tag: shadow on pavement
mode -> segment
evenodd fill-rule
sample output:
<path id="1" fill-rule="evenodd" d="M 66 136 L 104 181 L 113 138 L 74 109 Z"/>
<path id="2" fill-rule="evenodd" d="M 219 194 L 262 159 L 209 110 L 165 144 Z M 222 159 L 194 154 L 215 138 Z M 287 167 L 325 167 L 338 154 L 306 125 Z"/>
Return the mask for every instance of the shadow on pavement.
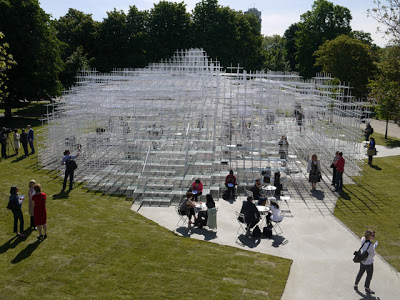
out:
<path id="1" fill-rule="evenodd" d="M 324 191 L 318 190 L 312 190 L 311 193 L 315 198 L 319 200 L 323 200 L 325 198 L 325 194 Z"/>
<path id="2" fill-rule="evenodd" d="M 250 247 L 248 248 L 253 248 L 257 247 L 260 243 L 261 242 L 261 238 L 253 238 L 253 237 L 249 235 L 244 235 L 242 234 L 237 238 L 236 243 L 237 244 L 244 247 L 245 246 Z"/>
<path id="3" fill-rule="evenodd" d="M 355 290 L 357 294 L 361 297 L 363 297 L 359 299 L 368 300 L 380 300 L 380 298 L 367 293 L 363 293 L 357 289 Z"/>
<path id="4" fill-rule="evenodd" d="M 181 227 L 177 229 L 176 228 L 176 232 L 181 234 L 181 235 L 185 237 L 189 237 L 193 234 L 202 235 L 204 236 L 204 240 L 209 241 L 207 240 L 211 240 L 217 238 L 217 232 L 204 228 L 188 227 Z"/>
<path id="5" fill-rule="evenodd" d="M 289 241 L 282 236 L 278 235 L 274 235 L 272 239 L 273 239 L 273 241 L 272 246 L 276 248 L 278 248 L 280 246 L 286 245 Z"/>

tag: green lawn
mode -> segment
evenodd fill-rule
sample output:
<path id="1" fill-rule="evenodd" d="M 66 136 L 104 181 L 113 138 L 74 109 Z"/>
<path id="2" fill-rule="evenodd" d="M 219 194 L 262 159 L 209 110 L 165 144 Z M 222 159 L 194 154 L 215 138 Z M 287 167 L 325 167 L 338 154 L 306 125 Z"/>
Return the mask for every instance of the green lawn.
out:
<path id="1" fill-rule="evenodd" d="M 375 132 L 370 136 L 374 138 L 377 145 L 380 145 L 385 146 L 391 148 L 396 147 L 400 147 L 400 139 L 395 138 L 388 136 L 387 140 L 383 137 L 386 135 L 382 134 L 376 133 Z"/>
<path id="2" fill-rule="evenodd" d="M 21 299 L 25 298 L 38 299 L 91 298 L 106 299 L 125 298 L 180 299 L 280 299 L 285 287 L 291 264 L 290 260 L 178 236 L 130 210 L 130 203 L 123 198 L 90 192 L 79 186 L 69 193 L 60 194 L 61 182 L 54 172 L 36 169 L 37 159 L 36 155 L 23 159 L 13 157 L 0 161 L 0 255 L 0 299 Z M 47 205 L 48 219 L 48 238 L 40 243 L 36 240 L 37 232 L 27 232 L 27 238 L 23 240 L 14 238 L 12 231 L 12 213 L 6 209 L 10 187 L 18 184 L 21 194 L 27 195 L 29 179 L 34 179 L 41 184 L 48 197 Z M 22 126 L 33 120 L 15 119 L 9 127 L 17 126 L 14 121 Z M 26 228 L 29 224 L 26 202 L 23 207 Z"/>
<path id="3" fill-rule="evenodd" d="M 400 272 L 400 217 L 400 156 L 394 156 L 396 157 L 374 158 L 372 167 L 367 166 L 360 185 L 346 185 L 341 196 L 338 201 L 334 214 L 339 219 L 354 232 L 361 237 L 366 228 L 370 228 L 376 231 L 376 240 L 380 241 L 377 251 L 394 267 Z"/>

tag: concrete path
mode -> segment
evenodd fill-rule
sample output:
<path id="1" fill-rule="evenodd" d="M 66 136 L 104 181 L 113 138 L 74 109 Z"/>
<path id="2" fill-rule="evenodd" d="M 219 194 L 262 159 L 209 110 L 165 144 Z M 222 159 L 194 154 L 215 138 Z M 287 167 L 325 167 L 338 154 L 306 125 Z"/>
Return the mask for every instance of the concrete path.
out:
<path id="1" fill-rule="evenodd" d="M 183 236 L 189 237 L 248 250 L 292 259 L 293 263 L 282 299 L 288 300 L 321 299 L 343 299 L 347 300 L 366 299 L 374 299 L 397 300 L 400 296 L 400 274 L 396 271 L 379 256 L 379 245 L 375 257 L 373 278 L 371 284 L 371 288 L 376 291 L 376 295 L 367 295 L 364 291 L 363 286 L 365 274 L 359 285 L 359 292 L 352 289 L 359 265 L 352 262 L 353 252 L 360 247 L 360 238 L 353 233 L 332 215 L 337 201 L 337 195 L 333 191 L 329 178 L 323 178 L 322 182 L 318 184 L 317 191 L 311 191 L 305 176 L 300 182 L 291 188 L 286 194 L 291 198 L 288 202 L 280 201 L 282 209 L 289 209 L 292 216 L 286 216 L 281 224 L 283 232 L 272 239 L 254 239 L 237 232 L 239 225 L 234 214 L 240 210 L 244 196 L 239 197 L 235 203 L 222 200 L 217 202 L 218 214 L 218 231 L 188 227 L 180 227 L 176 226 L 179 219 L 175 211 L 175 207 L 143 207 L 139 209 L 138 205 L 133 205 L 132 209 L 162 226 Z M 377 146 L 378 153 L 377 157 L 400 155 L 400 148 L 389 149 L 383 146 Z M 385 122 L 371 119 L 371 124 L 376 132 L 384 134 Z M 395 124 L 391 123 L 389 130 L 389 136 L 400 138 L 400 128 Z"/>
<path id="2" fill-rule="evenodd" d="M 395 271 L 379 256 L 375 256 L 374 273 L 371 286 L 376 292 L 376 298 L 367 296 L 362 288 L 364 281 L 360 282 L 360 291 L 353 291 L 354 280 L 358 270 L 359 265 L 352 262 L 353 252 L 360 247 L 359 239 L 340 222 L 332 214 L 337 197 L 329 184 L 325 184 L 326 180 L 318 185 L 318 191 L 310 192 L 308 183 L 302 184 L 287 192 L 292 196 L 288 203 L 280 201 L 282 209 L 290 209 L 293 216 L 286 216 L 281 224 L 283 233 L 271 239 L 253 239 L 237 232 L 239 226 L 236 220 L 235 212 L 240 210 L 244 196 L 238 198 L 236 202 L 231 203 L 223 200 L 217 201 L 218 213 L 218 231 L 188 227 L 177 227 L 178 218 L 174 207 L 141 207 L 138 212 L 162 226 L 183 236 L 189 237 L 248 250 L 292 259 L 293 263 L 290 274 L 282 299 L 347 299 L 399 299 L 400 287 L 400 275 Z M 136 212 L 139 207 L 133 204 L 132 209 Z"/>

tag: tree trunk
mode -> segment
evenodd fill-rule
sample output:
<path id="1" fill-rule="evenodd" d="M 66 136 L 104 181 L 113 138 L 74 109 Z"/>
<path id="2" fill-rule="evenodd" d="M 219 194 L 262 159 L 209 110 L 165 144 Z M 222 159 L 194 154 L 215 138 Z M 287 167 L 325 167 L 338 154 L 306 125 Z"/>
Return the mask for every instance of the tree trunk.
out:
<path id="1" fill-rule="evenodd" d="M 12 116 L 12 108 L 10 95 L 4 99 L 4 107 L 5 111 L 4 114 L 5 118 L 11 118 Z"/>
<path id="2" fill-rule="evenodd" d="M 389 120 L 389 116 L 387 116 L 386 121 L 386 126 L 385 135 L 385 139 L 387 139 L 388 127 Z"/>

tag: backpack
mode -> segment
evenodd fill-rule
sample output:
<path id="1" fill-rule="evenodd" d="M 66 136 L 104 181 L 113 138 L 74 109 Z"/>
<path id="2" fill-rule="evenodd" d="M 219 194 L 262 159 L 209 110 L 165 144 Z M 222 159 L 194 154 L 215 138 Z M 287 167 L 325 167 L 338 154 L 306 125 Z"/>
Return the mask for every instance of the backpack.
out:
<path id="1" fill-rule="evenodd" d="M 264 234 L 267 238 L 271 238 L 272 236 L 272 228 L 266 226 L 266 227 L 263 228 L 263 236 Z"/>
<path id="2" fill-rule="evenodd" d="M 75 171 L 73 170 L 77 169 L 77 165 L 75 161 L 70 156 L 66 162 L 65 162 L 67 170 L 71 171 Z"/>
<path id="3" fill-rule="evenodd" d="M 372 135 L 374 133 L 374 129 L 371 127 L 370 133 L 371 132 L 370 134 Z"/>
<path id="4" fill-rule="evenodd" d="M 261 231 L 259 227 L 257 226 L 255 226 L 254 230 L 253 228 L 252 236 L 255 238 L 259 238 L 261 235 Z"/>
<path id="5" fill-rule="evenodd" d="M 223 200 L 229 200 L 229 191 L 227 190 L 225 191 L 224 191 L 222 196 Z"/>

